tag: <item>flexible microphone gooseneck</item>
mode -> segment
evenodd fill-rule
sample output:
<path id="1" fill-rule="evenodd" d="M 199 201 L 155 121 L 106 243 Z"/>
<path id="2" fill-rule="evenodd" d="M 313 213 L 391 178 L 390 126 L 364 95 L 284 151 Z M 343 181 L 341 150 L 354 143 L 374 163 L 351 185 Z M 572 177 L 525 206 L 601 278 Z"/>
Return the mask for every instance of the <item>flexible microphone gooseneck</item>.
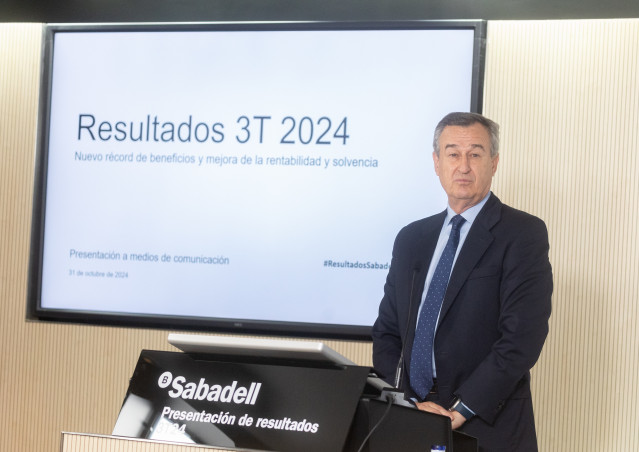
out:
<path id="1" fill-rule="evenodd" d="M 412 315 L 412 309 L 414 289 L 416 275 L 420 272 L 421 268 L 421 264 L 418 262 L 416 262 L 413 267 L 411 287 L 409 299 L 408 313 L 406 326 L 404 336 L 402 339 L 402 346 L 399 359 L 396 370 L 395 374 L 394 387 L 401 390 L 403 367 L 404 353 L 406 345 L 406 340 L 408 333 L 408 328 L 410 327 Z"/>

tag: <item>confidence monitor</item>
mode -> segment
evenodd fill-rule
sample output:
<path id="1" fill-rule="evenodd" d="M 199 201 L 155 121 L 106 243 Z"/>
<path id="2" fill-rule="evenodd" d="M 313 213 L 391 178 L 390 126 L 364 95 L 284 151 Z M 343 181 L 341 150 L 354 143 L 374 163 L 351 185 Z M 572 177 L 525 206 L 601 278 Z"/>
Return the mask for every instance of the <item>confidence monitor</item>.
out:
<path id="1" fill-rule="evenodd" d="M 210 359 L 214 358 L 223 361 L 276 364 L 315 367 L 332 367 L 355 366 L 355 363 L 322 342 L 261 338 L 247 338 L 231 336 L 201 335 L 174 333 L 170 333 L 167 340 L 172 345 L 185 353 Z M 379 395 L 385 390 L 392 390 L 391 386 L 372 373 L 367 378 L 367 383 L 372 394 Z M 397 403 L 404 404 L 399 395 L 395 397 Z"/>
<path id="2" fill-rule="evenodd" d="M 197 355 L 213 355 L 225 360 L 235 361 L 239 360 L 260 361 L 271 363 L 275 362 L 302 363 L 310 363 L 318 365 L 332 365 L 336 366 L 355 365 L 355 363 L 321 342 L 315 342 L 260 338 L 246 338 L 238 337 L 169 333 L 167 342 L 186 353 Z"/>
<path id="3" fill-rule="evenodd" d="M 480 111 L 485 22 L 299 23 L 269 23 L 45 25 L 30 267 L 28 314 L 33 319 L 242 333 L 353 339 L 369 339 L 390 261 L 394 236 L 403 225 L 444 209 L 446 201 L 433 169 L 431 144 L 434 125 L 449 111 Z"/>

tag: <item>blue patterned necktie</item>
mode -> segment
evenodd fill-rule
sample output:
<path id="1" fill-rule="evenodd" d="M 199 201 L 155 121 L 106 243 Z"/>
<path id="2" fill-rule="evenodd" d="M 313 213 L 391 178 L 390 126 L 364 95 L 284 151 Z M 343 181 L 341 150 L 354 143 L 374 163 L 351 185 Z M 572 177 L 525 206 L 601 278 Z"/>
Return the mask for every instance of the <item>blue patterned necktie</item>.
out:
<path id="1" fill-rule="evenodd" d="M 410 369 L 410 380 L 411 386 L 418 396 L 423 400 L 429 392 L 433 385 L 433 376 L 432 357 L 435 328 L 448 283 L 454 258 L 459 242 L 461 226 L 465 220 L 461 215 L 456 215 L 451 219 L 452 227 L 448 241 L 443 251 L 435 270 L 423 305 L 420 313 L 412 349 Z"/>

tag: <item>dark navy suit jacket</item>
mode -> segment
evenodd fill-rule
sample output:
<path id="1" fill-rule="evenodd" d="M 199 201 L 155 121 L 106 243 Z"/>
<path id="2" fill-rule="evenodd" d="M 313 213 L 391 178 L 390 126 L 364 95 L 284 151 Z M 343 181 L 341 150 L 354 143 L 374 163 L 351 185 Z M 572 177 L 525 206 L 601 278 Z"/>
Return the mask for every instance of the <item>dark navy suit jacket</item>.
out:
<path id="1" fill-rule="evenodd" d="M 477 414 L 459 429 L 478 438 L 481 451 L 536 451 L 537 447 L 530 389 L 530 370 L 538 359 L 548 332 L 548 320 L 551 312 L 552 272 L 548 256 L 549 246 L 546 226 L 541 219 L 502 204 L 492 193 L 472 225 L 454 266 L 443 302 L 435 337 L 434 352 L 440 401 L 447 409 L 457 395 Z M 395 240 L 391 264 L 373 333 L 373 364 L 379 375 L 392 384 L 404 341 L 404 367 L 402 387 L 409 397 L 414 396 L 410 388 L 409 373 L 411 351 L 418 309 L 421 300 L 427 271 L 446 215 L 446 211 L 412 223 L 402 229 Z"/>

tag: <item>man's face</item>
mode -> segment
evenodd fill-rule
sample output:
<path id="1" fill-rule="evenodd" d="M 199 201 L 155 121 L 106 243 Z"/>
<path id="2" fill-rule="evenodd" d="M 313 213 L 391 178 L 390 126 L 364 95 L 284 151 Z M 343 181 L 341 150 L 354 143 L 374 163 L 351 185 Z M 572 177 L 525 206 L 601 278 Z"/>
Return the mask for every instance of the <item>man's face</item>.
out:
<path id="1" fill-rule="evenodd" d="M 446 193 L 447 193 L 450 207 L 458 214 L 479 203 L 489 191 L 493 176 L 496 172 L 499 156 L 492 158 L 490 154 L 491 145 L 488 131 L 479 122 L 467 127 L 457 126 L 448 126 L 444 128 L 439 141 L 439 157 L 433 152 L 435 170 Z"/>

